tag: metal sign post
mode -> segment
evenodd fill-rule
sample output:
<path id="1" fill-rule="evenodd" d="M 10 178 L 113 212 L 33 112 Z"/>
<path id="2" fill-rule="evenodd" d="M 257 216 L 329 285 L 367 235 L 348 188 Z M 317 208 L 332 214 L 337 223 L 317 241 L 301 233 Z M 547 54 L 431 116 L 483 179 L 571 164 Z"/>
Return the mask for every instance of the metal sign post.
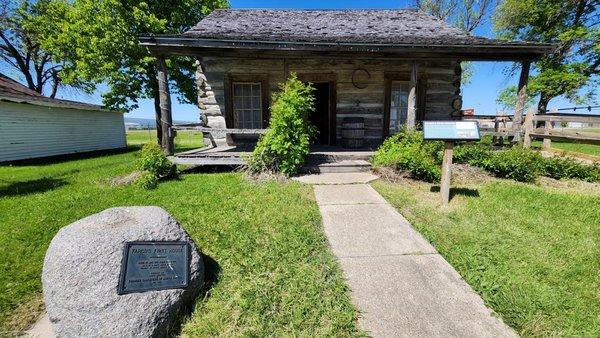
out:
<path id="1" fill-rule="evenodd" d="M 448 204 L 450 195 L 451 170 L 454 141 L 469 141 L 480 140 L 479 126 L 476 121 L 423 121 L 423 131 L 425 140 L 440 140 L 444 141 L 444 149 L 441 173 L 441 181 L 440 188 L 441 200 L 444 205 Z"/>

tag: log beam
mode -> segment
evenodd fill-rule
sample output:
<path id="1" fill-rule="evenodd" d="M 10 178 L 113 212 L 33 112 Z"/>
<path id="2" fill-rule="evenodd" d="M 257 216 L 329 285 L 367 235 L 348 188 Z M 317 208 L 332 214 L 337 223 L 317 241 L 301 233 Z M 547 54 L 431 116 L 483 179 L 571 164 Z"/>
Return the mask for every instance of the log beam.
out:
<path id="1" fill-rule="evenodd" d="M 546 134 L 550 134 L 550 133 L 553 128 L 553 122 L 551 121 L 545 121 L 544 124 L 545 128 L 544 133 Z M 545 138 L 543 139 L 542 148 L 544 150 L 549 150 L 551 147 L 551 139 L 549 138 Z M 557 112 L 556 108 L 553 108 L 551 112 L 552 113 L 556 114 Z"/>
<path id="2" fill-rule="evenodd" d="M 416 62 L 412 62 L 411 74 L 410 79 L 408 98 L 408 104 L 406 124 L 409 129 L 414 129 L 416 125 L 417 107 L 417 92 L 418 66 Z"/>
<path id="3" fill-rule="evenodd" d="M 523 114 L 524 109 L 525 109 L 527 85 L 529 76 L 531 61 L 523 61 L 521 64 L 521 71 L 519 79 L 518 87 L 517 98 L 513 123 L 513 130 L 519 130 L 521 129 Z"/>
<path id="4" fill-rule="evenodd" d="M 157 77 L 159 93 L 159 100 L 161 115 L 162 142 L 161 146 L 167 155 L 172 155 L 174 152 L 174 131 L 171 130 L 172 122 L 171 99 L 169 90 L 167 70 L 166 62 L 163 55 L 158 56 L 156 61 L 157 67 Z"/>
<path id="5" fill-rule="evenodd" d="M 524 125 L 524 141 L 523 146 L 526 148 L 530 148 L 532 139 L 531 138 L 531 134 L 533 127 L 533 123 L 534 113 L 533 109 L 529 109 L 526 115 Z"/>

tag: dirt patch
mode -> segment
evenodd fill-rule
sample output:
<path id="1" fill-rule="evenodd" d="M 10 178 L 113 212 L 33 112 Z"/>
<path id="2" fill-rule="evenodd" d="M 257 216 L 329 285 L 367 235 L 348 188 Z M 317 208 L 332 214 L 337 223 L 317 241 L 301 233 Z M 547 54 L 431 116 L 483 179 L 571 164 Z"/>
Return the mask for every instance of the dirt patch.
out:
<path id="1" fill-rule="evenodd" d="M 14 336 L 18 336 L 23 333 L 38 320 L 42 313 L 45 311 L 45 307 L 42 293 L 39 293 L 21 302 L 19 306 L 12 313 L 8 320 L 7 327 L 13 330 Z M 0 332 L 0 336 L 2 336 L 2 332 Z"/>
<path id="2" fill-rule="evenodd" d="M 403 171 L 398 171 L 391 167 L 378 167 L 373 169 L 373 172 L 379 176 L 381 180 L 410 189 L 414 195 L 418 200 L 431 206 L 440 207 L 442 206 L 439 195 L 439 184 L 435 183 L 430 183 L 414 179 L 410 177 L 410 173 Z M 451 207 L 443 206 L 443 210 L 449 210 L 458 205 L 456 203 L 450 203 Z M 402 213 L 410 212 L 410 210 L 404 210 L 403 208 Z M 458 188 L 454 187 L 451 189 L 455 190 Z"/>
<path id="3" fill-rule="evenodd" d="M 591 165 L 595 163 L 600 163 L 600 157 L 598 156 L 559 149 L 551 148 L 549 149 L 540 151 L 540 154 L 545 157 L 553 157 L 557 156 L 562 157 L 568 157 L 576 160 L 582 163 L 586 164 Z"/>
<path id="4" fill-rule="evenodd" d="M 481 184 L 486 183 L 494 179 L 492 176 L 483 169 L 465 164 L 452 164 L 452 184 L 463 185 Z M 380 176 L 381 179 L 394 183 L 403 182 L 405 183 L 410 182 L 414 182 L 423 183 L 420 181 L 412 179 L 410 173 L 406 171 L 401 171 L 397 170 L 392 167 L 378 167 L 373 169 L 374 173 Z"/>
<path id="5" fill-rule="evenodd" d="M 139 178 L 142 173 L 142 171 L 140 171 L 136 170 L 129 174 L 115 177 L 110 180 L 109 184 L 112 186 L 120 186 L 129 185 L 133 183 Z"/>
<path id="6" fill-rule="evenodd" d="M 408 180 L 412 181 L 416 181 L 410 178 L 410 173 L 405 171 L 400 171 L 388 166 L 382 167 L 376 167 L 372 169 L 373 173 L 378 176 L 383 180 L 394 183 L 399 183 L 397 182 Z"/>
<path id="7" fill-rule="evenodd" d="M 487 172 L 481 168 L 473 166 L 466 164 L 452 164 L 452 182 L 458 184 L 481 184 L 486 183 L 491 181 L 495 178 Z"/>
<path id="8" fill-rule="evenodd" d="M 541 177 L 536 181 L 536 185 L 547 188 L 558 190 L 562 192 L 566 192 L 584 194 L 592 194 L 596 195 L 600 194 L 600 183 L 595 183 L 572 179 L 568 180 L 559 180 L 547 177 Z"/>
<path id="9" fill-rule="evenodd" d="M 458 195 L 474 195 L 478 188 L 496 180 L 512 182 L 516 181 L 494 177 L 483 169 L 465 164 L 453 164 L 452 169 L 451 194 Z M 439 191 L 439 185 L 416 180 L 410 177 L 410 173 L 403 171 L 398 171 L 391 167 L 379 167 L 372 170 L 383 180 L 409 187 L 416 191 L 423 198 L 432 199 L 432 193 Z M 562 192 L 583 194 L 588 195 L 593 194 L 600 195 L 600 183 L 593 183 L 574 179 L 566 180 L 558 180 L 540 175 L 535 184 L 537 186 Z"/>

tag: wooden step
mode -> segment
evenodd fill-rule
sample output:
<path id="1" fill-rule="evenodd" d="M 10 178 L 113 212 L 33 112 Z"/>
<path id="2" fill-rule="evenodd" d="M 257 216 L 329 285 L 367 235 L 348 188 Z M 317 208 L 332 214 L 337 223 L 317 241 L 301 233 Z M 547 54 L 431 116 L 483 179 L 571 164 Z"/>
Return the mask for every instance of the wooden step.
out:
<path id="1" fill-rule="evenodd" d="M 310 153 L 307 159 L 307 163 L 330 163 L 342 161 L 347 160 L 360 160 L 367 161 L 373 156 L 372 152 L 324 152 L 322 153 L 318 152 Z"/>
<path id="2" fill-rule="evenodd" d="M 344 173 L 361 172 L 365 172 L 370 171 L 371 167 L 370 163 L 364 160 L 343 160 L 335 162 L 329 162 L 314 164 L 309 164 L 303 167 L 301 170 L 302 173 Z"/>
<path id="3" fill-rule="evenodd" d="M 242 157 L 236 156 L 221 156 L 185 157 L 175 156 L 170 158 L 171 161 L 176 164 L 187 165 L 196 165 L 219 166 L 240 166 L 246 164 Z"/>

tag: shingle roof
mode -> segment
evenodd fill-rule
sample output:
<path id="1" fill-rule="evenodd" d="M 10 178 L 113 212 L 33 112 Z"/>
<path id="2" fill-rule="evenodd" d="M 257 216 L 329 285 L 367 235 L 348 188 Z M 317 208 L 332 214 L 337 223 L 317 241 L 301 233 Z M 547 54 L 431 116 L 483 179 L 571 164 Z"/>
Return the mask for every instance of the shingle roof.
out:
<path id="1" fill-rule="evenodd" d="M 103 106 L 73 101 L 46 97 L 10 78 L 0 73 L 0 100 L 12 101 L 12 102 L 36 104 L 50 106 L 57 106 L 67 108 L 94 110 L 101 110 Z"/>
<path id="2" fill-rule="evenodd" d="M 463 31 L 421 11 L 403 9 L 397 10 L 282 10 L 256 9 L 254 10 L 215 10 L 196 25 L 181 36 L 186 37 L 208 39 L 264 41 L 331 43 L 400 44 L 441 45 L 483 45 L 506 44 L 508 42 L 469 35 Z"/>
<path id="3" fill-rule="evenodd" d="M 23 85 L 0 73 L 0 96 L 18 97 L 22 97 L 35 98 L 42 96 L 40 94 L 33 90 Z"/>

